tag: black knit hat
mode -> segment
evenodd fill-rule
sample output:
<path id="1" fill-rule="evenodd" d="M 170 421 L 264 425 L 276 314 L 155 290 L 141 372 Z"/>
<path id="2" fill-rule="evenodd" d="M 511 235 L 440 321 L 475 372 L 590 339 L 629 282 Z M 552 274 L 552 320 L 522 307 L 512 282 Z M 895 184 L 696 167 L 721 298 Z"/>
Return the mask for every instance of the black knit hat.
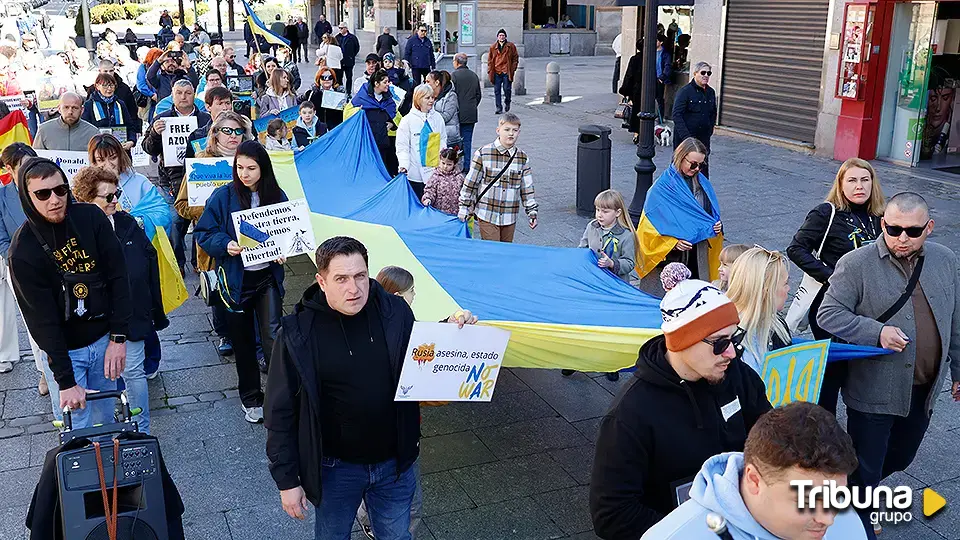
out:
<path id="1" fill-rule="evenodd" d="M 498 30 L 497 34 L 499 37 L 499 34 L 504 34 L 504 36 L 507 36 L 506 30 L 502 28 Z"/>

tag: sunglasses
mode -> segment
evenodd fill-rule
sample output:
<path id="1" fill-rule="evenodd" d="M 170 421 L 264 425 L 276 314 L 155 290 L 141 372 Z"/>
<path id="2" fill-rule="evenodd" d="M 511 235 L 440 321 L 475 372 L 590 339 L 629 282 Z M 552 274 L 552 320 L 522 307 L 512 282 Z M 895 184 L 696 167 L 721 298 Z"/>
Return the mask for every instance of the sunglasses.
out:
<path id="1" fill-rule="evenodd" d="M 244 128 L 238 128 L 220 127 L 217 131 L 222 134 L 227 135 L 231 135 L 242 136 L 245 132 Z"/>
<path id="2" fill-rule="evenodd" d="M 335 78 L 333 76 L 329 75 L 323 75 L 325 76 L 321 76 L 320 79 L 326 81 L 331 81 Z"/>
<path id="3" fill-rule="evenodd" d="M 47 201 L 51 196 L 53 194 L 60 198 L 65 197 L 69 192 L 69 184 L 62 184 L 52 188 L 40 189 L 32 192 L 39 201 Z"/>
<path id="4" fill-rule="evenodd" d="M 704 70 L 706 71 L 700 71 L 700 74 L 703 76 L 712 76 L 712 71 L 708 71 Z"/>
<path id="5" fill-rule="evenodd" d="M 96 198 L 103 198 L 109 204 L 119 199 L 122 194 L 122 189 L 118 187 L 116 191 L 112 193 L 110 193 L 103 195 L 97 195 Z"/>
<path id="6" fill-rule="evenodd" d="M 703 162 L 699 162 L 690 160 L 686 158 L 684 158 L 684 162 L 685 160 L 690 166 L 692 170 L 699 170 L 703 164 Z"/>
<path id="7" fill-rule="evenodd" d="M 885 229 L 888 235 L 892 237 L 898 237 L 905 232 L 909 238 L 919 238 L 926 229 L 927 225 L 920 226 L 906 227 L 891 225 L 885 225 Z"/>
<path id="8" fill-rule="evenodd" d="M 738 326 L 731 336 L 718 338 L 714 340 L 703 339 L 702 342 L 709 344 L 713 347 L 713 354 L 718 356 L 723 354 L 730 346 L 730 345 L 739 346 L 745 337 L 745 331 Z"/>

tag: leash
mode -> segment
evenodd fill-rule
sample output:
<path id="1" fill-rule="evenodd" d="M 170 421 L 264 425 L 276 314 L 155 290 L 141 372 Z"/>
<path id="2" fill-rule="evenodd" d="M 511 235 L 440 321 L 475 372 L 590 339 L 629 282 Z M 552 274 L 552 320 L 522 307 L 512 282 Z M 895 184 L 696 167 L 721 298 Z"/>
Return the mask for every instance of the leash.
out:
<path id="1" fill-rule="evenodd" d="M 108 536 L 109 540 L 117 540 L 118 510 L 117 468 L 119 465 L 119 442 L 115 437 L 113 440 L 113 470 L 112 507 L 111 507 L 107 491 L 106 483 L 101 452 L 101 446 L 99 442 L 92 442 L 95 451 L 100 487 L 103 503 Z"/>

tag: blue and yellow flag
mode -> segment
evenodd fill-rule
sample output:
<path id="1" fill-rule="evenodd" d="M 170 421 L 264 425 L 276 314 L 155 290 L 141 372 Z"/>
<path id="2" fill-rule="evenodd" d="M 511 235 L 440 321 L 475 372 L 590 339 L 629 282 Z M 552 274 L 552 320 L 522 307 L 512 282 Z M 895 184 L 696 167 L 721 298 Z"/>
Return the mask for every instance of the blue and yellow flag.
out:
<path id="1" fill-rule="evenodd" d="M 290 41 L 271 32 L 268 29 L 255 13 L 252 8 L 246 0 L 241 0 L 247 15 L 247 19 L 251 32 L 255 35 L 263 36 L 269 45 L 283 45 L 290 46 Z"/>
<path id="2" fill-rule="evenodd" d="M 441 135 L 437 132 L 433 132 L 429 122 L 425 121 L 422 128 L 419 141 L 420 149 L 421 165 L 425 167 L 437 167 L 439 164 L 439 156 L 441 139 Z"/>
<path id="3" fill-rule="evenodd" d="M 240 222 L 238 233 L 238 242 L 240 246 L 248 248 L 257 248 L 271 236 L 267 233 L 262 231 L 251 224 L 247 221 L 244 220 Z"/>
<path id="4" fill-rule="evenodd" d="M 172 222 L 169 207 L 157 188 L 153 188 L 143 195 L 134 208 L 128 210 L 130 214 L 142 220 L 144 231 L 148 239 L 157 252 L 162 300 L 164 307 L 164 311 L 168 314 L 185 302 L 188 297 L 187 290 L 168 235 L 168 230 Z"/>
<path id="5" fill-rule="evenodd" d="M 720 210 L 716 195 L 711 183 L 704 175 L 699 174 L 698 180 L 711 206 L 711 213 L 707 213 L 694 196 L 686 182 L 672 164 L 656 181 L 648 191 L 637 232 L 640 256 L 637 262 L 636 270 L 641 277 L 645 276 L 656 268 L 676 246 L 678 238 L 693 244 L 709 240 L 709 254 L 710 280 L 716 280 L 719 267 L 719 252 L 722 248 L 722 235 L 717 235 L 712 228 L 720 219 Z"/>

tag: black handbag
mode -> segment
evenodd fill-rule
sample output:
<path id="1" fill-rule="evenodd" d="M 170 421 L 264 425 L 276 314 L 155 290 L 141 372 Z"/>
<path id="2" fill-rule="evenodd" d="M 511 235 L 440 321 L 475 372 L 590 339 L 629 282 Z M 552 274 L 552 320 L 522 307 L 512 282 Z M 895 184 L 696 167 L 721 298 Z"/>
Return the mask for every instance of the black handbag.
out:
<path id="1" fill-rule="evenodd" d="M 632 114 L 632 106 L 624 100 L 617 107 L 614 114 L 614 119 L 629 120 Z"/>

